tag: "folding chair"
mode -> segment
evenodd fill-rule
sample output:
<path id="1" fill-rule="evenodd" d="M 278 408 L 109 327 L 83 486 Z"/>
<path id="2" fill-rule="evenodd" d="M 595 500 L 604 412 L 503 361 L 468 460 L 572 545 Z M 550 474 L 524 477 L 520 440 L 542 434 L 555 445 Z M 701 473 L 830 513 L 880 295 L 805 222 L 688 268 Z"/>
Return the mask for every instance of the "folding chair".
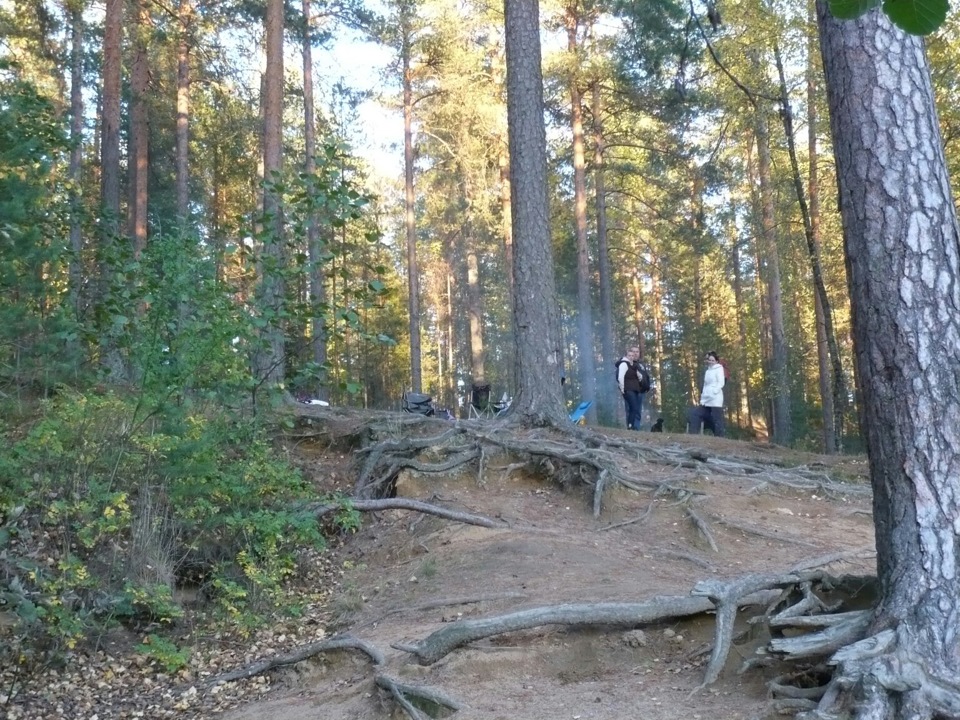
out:
<path id="1" fill-rule="evenodd" d="M 571 421 L 576 424 L 583 424 L 585 421 L 585 416 L 588 410 L 592 406 L 592 401 L 585 401 L 580 403 L 578 407 L 569 415 Z"/>
<path id="2" fill-rule="evenodd" d="M 493 418 L 496 412 L 490 402 L 490 384 L 485 384 L 481 385 L 473 384 L 471 387 L 471 399 L 469 407 L 469 417 L 478 419 L 483 418 Z"/>

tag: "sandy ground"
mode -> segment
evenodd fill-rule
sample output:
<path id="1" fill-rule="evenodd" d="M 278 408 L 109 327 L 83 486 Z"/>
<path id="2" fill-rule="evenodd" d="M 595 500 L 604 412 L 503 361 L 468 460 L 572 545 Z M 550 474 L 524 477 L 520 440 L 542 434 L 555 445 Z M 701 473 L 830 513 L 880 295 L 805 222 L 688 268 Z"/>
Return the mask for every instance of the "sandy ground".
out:
<path id="1" fill-rule="evenodd" d="M 873 527 L 862 459 L 836 459 L 781 452 L 760 444 L 665 434 L 650 440 L 667 449 L 683 448 L 733 459 L 721 472 L 624 458 L 634 477 L 680 490 L 658 493 L 618 489 L 608 494 L 600 518 L 594 518 L 586 486 L 567 491 L 538 479 L 496 470 L 509 462 L 492 459 L 485 484 L 469 473 L 440 478 L 403 477 L 397 493 L 503 520 L 503 529 L 486 529 L 398 511 L 366 516 L 363 529 L 347 542 L 336 559 L 343 574 L 331 606 L 337 629 L 372 643 L 387 655 L 383 672 L 404 682 L 432 687 L 464 704 L 456 717 L 488 720 L 561 719 L 746 720 L 768 716 L 765 683 L 785 670 L 777 666 L 738 674 L 739 665 L 766 639 L 755 632 L 740 638 L 718 682 L 699 691 L 714 634 L 713 615 L 646 627 L 640 633 L 621 628 L 546 626 L 477 641 L 424 668 L 393 644 L 413 644 L 449 622 L 562 603 L 635 602 L 662 595 L 687 596 L 697 580 L 782 571 L 802 565 L 820 565 L 834 574 L 873 574 Z M 374 670 L 365 655 L 347 650 L 321 655 L 274 676 L 270 696 L 224 716 L 230 720 L 374 719 L 406 717 L 373 682 Z M 793 483 L 790 467 L 798 464 L 850 482 L 847 491 Z M 318 479 L 339 477 L 330 454 L 301 445 L 307 468 Z M 709 536 L 697 529 L 686 509 L 703 519 Z"/>

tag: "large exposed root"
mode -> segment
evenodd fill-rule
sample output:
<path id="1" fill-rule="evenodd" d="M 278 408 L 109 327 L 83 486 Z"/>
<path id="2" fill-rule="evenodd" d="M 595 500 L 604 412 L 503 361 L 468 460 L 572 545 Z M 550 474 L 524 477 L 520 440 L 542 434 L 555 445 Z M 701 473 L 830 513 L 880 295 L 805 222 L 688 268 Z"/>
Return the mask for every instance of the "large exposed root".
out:
<path id="1" fill-rule="evenodd" d="M 689 596 L 662 596 L 638 603 L 602 603 L 568 604 L 535 608 L 489 618 L 462 620 L 448 624 L 415 645 L 393 645 L 398 649 L 414 654 L 422 665 L 433 664 L 452 651 L 469 643 L 492 636 L 546 625 L 635 627 L 671 619 L 676 619 L 701 614 L 711 609 L 713 604 L 706 598 Z M 755 604 L 763 600 L 764 595 L 741 599 L 744 604 Z"/>
<path id="2" fill-rule="evenodd" d="M 590 486 L 593 514 L 601 514 L 605 492 L 617 485 L 643 491 L 665 489 L 679 493 L 684 487 L 651 472 L 648 464 L 681 468 L 693 468 L 704 474 L 755 479 L 757 489 L 772 486 L 850 495 L 868 491 L 866 487 L 834 481 L 822 471 L 805 467 L 777 468 L 735 456 L 734 447 L 724 453 L 666 443 L 662 438 L 648 439 L 641 434 L 629 439 L 575 426 L 520 427 L 498 421 L 448 421 L 388 412 L 370 415 L 352 430 L 350 443 L 360 464 L 353 494 L 359 501 L 391 496 L 399 474 L 405 470 L 421 475 L 446 475 L 465 470 L 476 473 L 478 484 L 484 485 L 491 468 L 491 459 L 498 455 L 507 456 L 510 472 L 523 468 L 530 476 L 540 476 L 565 486 Z M 294 410 L 314 425 L 335 416 L 331 411 L 301 405 Z"/>

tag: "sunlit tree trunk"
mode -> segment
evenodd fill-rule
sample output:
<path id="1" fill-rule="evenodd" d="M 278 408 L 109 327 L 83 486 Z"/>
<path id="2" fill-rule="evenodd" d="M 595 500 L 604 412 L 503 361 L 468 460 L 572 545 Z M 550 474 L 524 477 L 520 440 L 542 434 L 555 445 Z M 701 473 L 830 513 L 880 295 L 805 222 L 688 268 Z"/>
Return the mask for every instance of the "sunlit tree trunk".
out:
<path id="1" fill-rule="evenodd" d="M 593 323 L 591 297 L 591 280 L 587 231 L 587 203 L 582 94 L 578 85 L 579 80 L 576 70 L 579 52 L 578 35 L 580 20 L 577 5 L 568 5 L 565 11 L 565 20 L 568 42 L 567 47 L 572 69 L 568 79 L 571 108 L 571 126 L 573 142 L 574 196 L 574 216 L 577 256 L 577 272 L 578 369 L 582 395 L 587 399 L 594 401 L 587 413 L 587 421 L 594 425 L 597 416 L 596 371 L 593 343 Z"/>
<path id="2" fill-rule="evenodd" d="M 83 134 L 83 119 L 84 106 L 82 93 L 83 75 L 83 48 L 85 24 L 83 18 L 83 3 L 79 0 L 74 0 L 66 6 L 69 14 L 71 33 L 71 50 L 70 61 L 71 75 L 70 98 L 71 116 L 70 129 L 71 148 L 68 174 L 70 181 L 69 197 L 70 201 L 70 244 L 72 253 L 69 267 L 70 289 L 70 305 L 76 319 L 80 320 L 83 314 L 83 296 L 82 289 L 83 277 L 82 254 L 83 249 L 81 188 L 82 178 Z"/>
<path id="3" fill-rule="evenodd" d="M 411 387 L 414 392 L 422 392 L 422 377 L 419 269 L 417 255 L 417 246 L 415 216 L 414 171 L 414 154 L 412 129 L 413 119 L 413 99 L 411 57 L 412 33 L 410 26 L 410 7 L 405 2 L 401 9 L 401 48 L 404 132 L 405 227 L 408 281 L 408 300 L 411 376 Z"/>
<path id="4" fill-rule="evenodd" d="M 310 300 L 312 309 L 311 316 L 311 338 L 312 360 L 320 367 L 325 367 L 327 360 L 327 336 L 325 315 L 319 311 L 326 299 L 324 263 L 322 256 L 324 243 L 321 239 L 316 216 L 307 218 L 306 237 L 310 267 Z M 302 11 L 306 28 L 302 49 L 304 111 L 305 173 L 309 178 L 316 173 L 316 120 L 315 116 L 312 50 L 311 0 L 302 0 Z M 323 377 L 314 387 L 314 393 L 318 399 L 329 400 L 328 383 Z"/>
<path id="5" fill-rule="evenodd" d="M 754 429 L 750 401 L 749 385 L 747 379 L 748 358 L 745 343 L 741 343 L 735 352 L 736 365 L 740 369 L 736 376 L 739 400 L 736 409 L 738 427 L 747 426 L 752 434 Z M 747 337 L 746 311 L 744 303 L 744 294 L 739 240 L 734 237 L 731 259 L 733 270 L 733 285 L 739 334 L 742 339 Z"/>
<path id="6" fill-rule="evenodd" d="M 263 84 L 263 163 L 266 186 L 263 193 L 263 212 L 265 220 L 265 241 L 261 250 L 259 299 L 261 311 L 267 316 L 261 339 L 262 344 L 258 357 L 258 378 L 266 385 L 281 385 L 285 376 L 284 333 L 281 318 L 284 290 L 282 275 L 285 254 L 283 248 L 283 222 L 279 195 L 274 185 L 282 169 L 282 132 L 284 0 L 268 0 L 265 24 L 266 65 Z"/>
<path id="7" fill-rule="evenodd" d="M 784 326 L 780 269 L 775 216 L 768 119 L 761 107 L 755 112 L 755 126 L 758 155 L 758 173 L 760 188 L 762 237 L 762 253 L 766 271 L 767 306 L 769 311 L 771 348 L 769 370 L 769 381 L 772 398 L 772 440 L 779 445 L 790 445 L 792 435 L 790 409 L 789 382 L 787 366 L 787 347 Z"/>
<path id="8" fill-rule="evenodd" d="M 878 8 L 853 21 L 836 22 L 819 2 L 818 16 L 836 162 L 857 363 L 862 394 L 861 421 L 865 434 L 873 490 L 880 600 L 875 609 L 873 646 L 841 667 L 857 718 L 908 718 L 957 717 L 960 712 L 960 658 L 956 637 L 960 598 L 960 496 L 956 490 L 960 466 L 960 370 L 960 228 L 950 186 L 923 40 L 896 29 Z"/>
<path id="9" fill-rule="evenodd" d="M 130 198 L 128 210 L 129 230 L 135 256 L 139 255 L 146 247 L 147 235 L 149 140 L 150 135 L 147 96 L 149 89 L 149 61 L 147 49 L 151 23 L 149 9 L 144 0 L 133 0 L 133 55 L 130 82 L 131 88 L 130 129 L 128 169 Z"/>
<path id="10" fill-rule="evenodd" d="M 182 227 L 186 227 L 190 218 L 189 197 L 189 123 L 190 101 L 190 56 L 193 9 L 191 0 L 180 0 L 178 18 L 179 22 L 177 85 L 176 154 L 176 176 L 175 180 L 177 209 L 178 216 Z"/>
<path id="11" fill-rule="evenodd" d="M 541 68 L 539 5 L 537 0 L 504 0 L 505 22 L 508 110 L 514 245 L 514 323 L 517 349 L 516 353 L 517 389 L 510 410 L 511 418 L 532 422 L 544 421 L 559 424 L 567 422 L 560 382 L 562 357 L 552 249 L 550 240 L 545 128 L 543 120 L 543 86 Z"/>
<path id="12" fill-rule="evenodd" d="M 660 278 L 659 262 L 652 262 L 650 276 L 651 282 L 651 299 L 657 374 L 656 399 L 661 412 L 664 408 L 667 389 L 667 370 L 665 360 L 665 333 L 663 311 L 662 307 L 663 301 Z"/>
<path id="13" fill-rule="evenodd" d="M 108 246 L 117 235 L 120 209 L 120 141 L 121 43 L 121 34 L 124 0 L 106 0 L 102 68 L 101 153 L 101 197 L 104 214 L 103 224 L 105 235 L 104 242 Z"/>
<path id="14" fill-rule="evenodd" d="M 616 360 L 614 347 L 611 278 L 607 225 L 606 194 L 606 180 L 604 164 L 605 141 L 602 117 L 603 107 L 599 81 L 594 81 L 592 88 L 592 109 L 594 126 L 594 175 L 598 270 L 601 319 L 601 347 L 602 369 L 598 376 L 602 383 L 598 391 L 598 397 L 601 423 L 615 424 L 619 396 L 617 384 L 613 379 L 612 369 Z"/>
<path id="15" fill-rule="evenodd" d="M 780 81 L 781 114 L 790 159 L 793 182 L 803 223 L 810 267 L 814 286 L 816 331 L 819 378 L 824 424 L 824 452 L 833 454 L 837 450 L 840 427 L 835 425 L 833 409 L 836 405 L 842 406 L 846 391 L 839 349 L 834 329 L 832 308 L 827 295 L 820 258 L 819 225 L 819 197 L 814 200 L 817 189 L 816 178 L 816 127 L 815 88 L 812 84 L 812 72 L 808 68 L 808 117 L 810 121 L 808 132 L 808 144 L 810 151 L 810 165 L 808 183 L 811 205 L 807 205 L 795 147 L 792 110 L 779 48 L 775 46 L 775 55 Z"/>
<path id="16" fill-rule="evenodd" d="M 114 258 L 120 227 L 120 152 L 121 34 L 124 0 L 106 0 L 102 62 L 101 159 L 101 182 L 102 232 L 98 266 L 99 279 L 95 303 L 104 303 L 113 281 Z M 114 380 L 125 378 L 126 371 L 108 318 L 106 327 L 101 327 L 100 338 L 100 364 Z"/>

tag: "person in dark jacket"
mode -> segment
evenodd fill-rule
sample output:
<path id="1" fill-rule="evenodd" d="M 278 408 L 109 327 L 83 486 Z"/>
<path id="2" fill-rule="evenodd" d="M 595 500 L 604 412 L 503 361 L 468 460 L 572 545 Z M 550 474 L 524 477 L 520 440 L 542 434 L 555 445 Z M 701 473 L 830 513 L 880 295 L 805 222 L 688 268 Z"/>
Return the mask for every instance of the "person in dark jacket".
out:
<path id="1" fill-rule="evenodd" d="M 642 396 L 638 363 L 640 355 L 639 347 L 633 346 L 628 348 L 625 354 L 617 363 L 617 380 L 619 388 L 624 400 L 627 429 L 639 430 L 641 425 L 642 411 Z"/>

